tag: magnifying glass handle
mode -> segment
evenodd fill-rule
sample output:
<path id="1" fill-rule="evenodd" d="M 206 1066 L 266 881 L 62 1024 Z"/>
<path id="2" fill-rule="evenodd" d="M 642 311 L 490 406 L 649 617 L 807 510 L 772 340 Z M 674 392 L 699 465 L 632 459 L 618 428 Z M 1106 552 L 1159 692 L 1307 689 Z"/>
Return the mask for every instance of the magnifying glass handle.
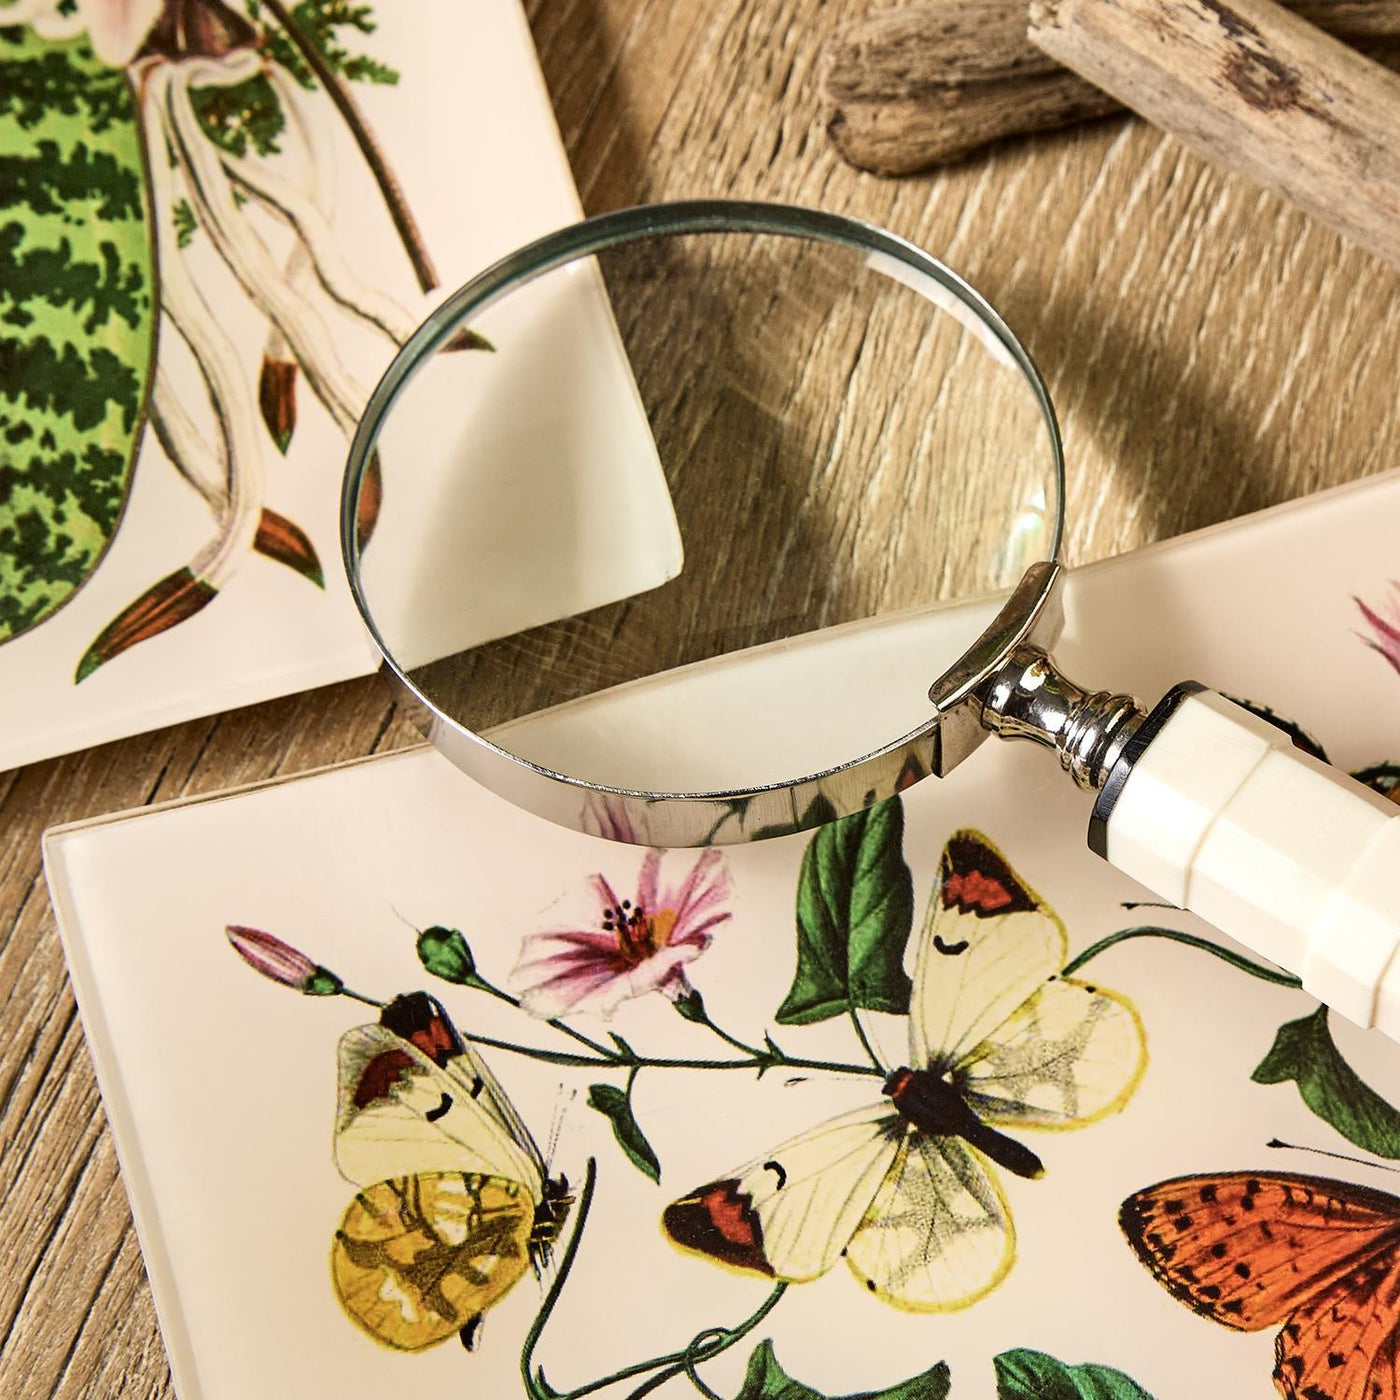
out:
<path id="1" fill-rule="evenodd" d="M 1354 1022 L 1400 1036 L 1400 806 L 1302 751 L 1276 726 L 1194 682 L 1176 686 L 1123 743 L 1099 789 L 1088 844 L 1110 863 L 1171 902 L 1195 912 L 1263 957 L 1300 976 L 1305 989 Z"/>

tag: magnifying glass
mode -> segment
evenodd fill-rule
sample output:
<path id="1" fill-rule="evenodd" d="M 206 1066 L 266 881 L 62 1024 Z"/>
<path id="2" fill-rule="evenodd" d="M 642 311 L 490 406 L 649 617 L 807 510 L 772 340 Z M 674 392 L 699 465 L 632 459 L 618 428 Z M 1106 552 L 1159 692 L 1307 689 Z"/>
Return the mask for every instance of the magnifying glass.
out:
<path id="1" fill-rule="evenodd" d="M 1283 731 L 1197 684 L 1179 684 L 1149 712 L 1134 697 L 1073 685 L 1047 655 L 1062 626 L 1063 454 L 1048 390 L 1025 350 L 990 304 L 945 265 L 895 235 L 836 215 L 772 205 L 706 201 L 623 210 L 550 235 L 505 258 L 445 301 L 403 347 L 374 393 L 352 445 L 342 504 L 342 545 L 352 591 L 392 680 L 425 733 L 459 768 L 509 801 L 557 823 L 640 845 L 685 846 L 761 839 L 833 822 L 958 765 L 991 733 L 1045 744 L 1079 786 L 1097 792 L 1088 844 L 1124 872 L 1302 977 L 1305 987 L 1352 1020 L 1400 1037 L 1400 821 L 1392 803 L 1295 749 Z"/>

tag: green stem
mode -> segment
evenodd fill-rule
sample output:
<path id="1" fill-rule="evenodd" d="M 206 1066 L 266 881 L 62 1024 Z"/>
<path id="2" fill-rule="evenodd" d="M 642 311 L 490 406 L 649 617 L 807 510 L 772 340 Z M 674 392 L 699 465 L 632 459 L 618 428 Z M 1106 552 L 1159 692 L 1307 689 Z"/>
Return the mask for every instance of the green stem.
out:
<path id="1" fill-rule="evenodd" d="M 281 0 L 261 0 L 297 51 L 319 80 L 349 129 L 378 186 L 422 291 L 427 292 L 436 288 L 439 280 L 423 238 L 396 177 L 347 84 L 332 68 L 318 47 L 306 35 Z"/>
<path id="2" fill-rule="evenodd" d="M 361 1003 L 381 1010 L 385 1007 L 386 1003 L 382 1001 L 357 992 L 350 988 L 342 986 L 338 994 Z"/>
<path id="3" fill-rule="evenodd" d="M 485 979 L 477 972 L 473 971 L 467 984 L 492 996 L 516 1009 L 521 1009 L 520 999 Z M 605 1055 L 609 1053 L 606 1047 L 556 1018 L 548 1018 L 545 1023 L 596 1053 Z"/>
<path id="4" fill-rule="evenodd" d="M 697 1336 L 674 1363 L 667 1366 L 628 1394 L 625 1400 L 642 1400 L 682 1373 L 690 1374 L 703 1391 L 708 1391 L 694 1373 L 698 1364 L 709 1361 L 732 1347 L 754 1330 L 775 1307 L 789 1286 L 786 1281 L 779 1281 L 763 1303 L 748 1319 L 731 1329 L 708 1329 Z M 578 1400 L 576 1392 L 571 1394 L 564 1400 Z"/>
<path id="5" fill-rule="evenodd" d="M 1292 988 L 1302 988 L 1301 979 L 1289 973 L 1264 966 L 1209 940 L 1180 931 L 1153 926 L 1141 926 L 1118 931 L 1099 940 L 1070 961 L 1063 970 L 1063 976 L 1072 976 L 1091 960 L 1117 944 L 1139 938 L 1159 938 L 1189 946 L 1207 953 L 1246 973 L 1267 982 Z"/>
<path id="6" fill-rule="evenodd" d="M 537 1382 L 533 1354 L 551 1314 L 558 1301 L 573 1265 L 579 1247 L 590 1210 L 596 1182 L 596 1159 L 590 1157 L 587 1161 L 572 1232 L 567 1246 L 544 1300 L 529 1329 L 521 1353 L 521 1371 L 527 1394 L 534 1400 L 555 1400 L 557 1393 L 547 1386 L 540 1371 Z"/>
<path id="7" fill-rule="evenodd" d="M 848 1000 L 847 1005 L 848 1015 L 857 1037 L 864 1051 L 870 1060 L 876 1072 L 882 1075 L 887 1073 L 870 1042 L 864 1029 L 859 1020 L 857 1010 L 852 1001 Z"/>
<path id="8" fill-rule="evenodd" d="M 708 1333 L 699 1334 L 687 1349 L 684 1359 L 686 1375 L 696 1390 L 707 1400 L 726 1400 L 699 1375 L 697 1355 L 698 1347 L 721 1333 L 721 1329 L 713 1329 Z"/>
<path id="9" fill-rule="evenodd" d="M 725 1351 L 754 1329 L 772 1310 L 788 1286 L 786 1282 L 779 1282 L 761 1305 L 750 1317 L 733 1329 L 713 1328 L 697 1335 L 685 1349 L 636 1363 L 567 1392 L 558 1392 L 546 1381 L 542 1368 L 534 1364 L 534 1354 L 573 1267 L 590 1211 L 596 1184 L 596 1160 L 589 1157 L 569 1241 L 544 1300 L 529 1329 L 521 1351 L 521 1372 L 529 1400 L 577 1400 L 627 1379 L 661 1367 L 668 1368 L 662 1382 Z M 650 1383 L 634 1393 L 640 1396 L 658 1387 Z"/>
<path id="10" fill-rule="evenodd" d="M 724 1042 L 743 1053 L 754 1058 L 760 1058 L 762 1053 L 755 1047 L 730 1034 L 714 1022 L 706 1009 L 702 1013 L 702 1023 Z"/>
<path id="11" fill-rule="evenodd" d="M 776 1053 L 755 1053 L 742 1059 L 724 1060 L 709 1060 L 672 1057 L 654 1057 L 610 1051 L 602 1046 L 598 1056 L 553 1051 L 472 1033 L 469 1037 L 473 1044 L 501 1050 L 552 1064 L 569 1067 L 622 1069 L 641 1068 L 705 1070 L 766 1070 L 780 1067 L 817 1070 L 838 1074 L 855 1074 L 884 1077 L 885 1070 L 864 1065 L 817 1060 L 790 1056 L 780 1051 Z"/>

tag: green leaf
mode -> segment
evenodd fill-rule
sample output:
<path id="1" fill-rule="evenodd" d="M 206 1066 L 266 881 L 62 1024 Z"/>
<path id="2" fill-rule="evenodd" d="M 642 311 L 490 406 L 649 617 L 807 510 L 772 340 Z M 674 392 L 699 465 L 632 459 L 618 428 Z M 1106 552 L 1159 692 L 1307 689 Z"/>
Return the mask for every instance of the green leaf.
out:
<path id="1" fill-rule="evenodd" d="M 750 1357 L 743 1386 L 736 1400 L 837 1400 L 791 1378 L 777 1361 L 771 1341 L 765 1339 L 759 1343 Z M 929 1370 L 886 1389 L 849 1396 L 844 1400 L 945 1400 L 950 1391 L 950 1372 L 946 1363 L 941 1362 Z"/>
<path id="2" fill-rule="evenodd" d="M 1320 1007 L 1312 1015 L 1280 1026 L 1271 1049 L 1254 1071 L 1251 1080 L 1264 1085 L 1294 1081 L 1306 1106 L 1353 1144 L 1379 1157 L 1400 1159 L 1400 1112 L 1361 1080 L 1340 1053 L 1330 1035 L 1326 1007 Z"/>
<path id="3" fill-rule="evenodd" d="M 460 931 L 435 925 L 419 933 L 416 946 L 420 963 L 432 975 L 457 985 L 476 986 L 481 984 L 475 972 L 474 958 L 466 941 Z"/>
<path id="4" fill-rule="evenodd" d="M 0 424 L 0 643 L 33 628 L 67 602 L 95 571 L 116 531 L 125 507 L 142 433 L 156 338 L 155 273 L 148 224 L 149 194 L 134 99 L 126 72 L 98 62 L 84 39 L 48 43 L 23 26 L 0 27 Z"/>
<path id="5" fill-rule="evenodd" d="M 609 1119 L 617 1142 L 632 1163 L 654 1182 L 659 1183 L 660 1165 L 655 1153 L 635 1119 L 628 1094 L 612 1085 L 604 1083 L 596 1083 L 589 1086 L 588 1105 Z"/>
<path id="6" fill-rule="evenodd" d="M 911 986 L 901 964 L 913 921 L 912 877 L 902 855 L 903 811 L 898 797 L 820 828 L 804 852 L 797 894 L 797 966 L 793 982 L 776 1016 L 780 1024 L 806 1024 L 846 1013 L 852 1007 L 900 1014 L 907 1013 Z"/>
<path id="7" fill-rule="evenodd" d="M 1125 1374 L 1115 1369 L 1091 1363 L 1067 1365 L 1044 1353 L 1027 1349 L 1013 1349 L 994 1358 L 998 1400 L 1152 1400 L 1150 1394 Z"/>

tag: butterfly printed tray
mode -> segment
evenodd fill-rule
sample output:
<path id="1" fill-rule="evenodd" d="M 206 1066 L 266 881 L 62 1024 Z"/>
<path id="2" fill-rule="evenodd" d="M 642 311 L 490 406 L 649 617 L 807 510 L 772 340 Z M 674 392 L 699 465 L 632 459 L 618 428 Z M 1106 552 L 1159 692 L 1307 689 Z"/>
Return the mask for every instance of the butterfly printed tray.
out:
<path id="1" fill-rule="evenodd" d="M 990 742 L 954 776 L 816 833 L 709 851 L 648 852 L 548 826 L 476 788 L 425 748 L 48 835 L 50 886 L 182 1400 L 274 1395 L 368 1397 L 403 1391 L 537 1399 L 700 1396 L 761 1400 L 1055 1397 L 1400 1400 L 1400 1047 L 1326 1014 L 1290 980 L 1180 911 L 1158 907 L 1085 848 L 1088 802 L 1041 751 Z M 1065 669 L 1152 697 L 1188 675 L 1272 708 L 1337 762 L 1387 791 L 1400 779 L 1400 675 L 1392 538 L 1400 474 L 1392 474 L 1080 571 L 1069 582 Z"/>

